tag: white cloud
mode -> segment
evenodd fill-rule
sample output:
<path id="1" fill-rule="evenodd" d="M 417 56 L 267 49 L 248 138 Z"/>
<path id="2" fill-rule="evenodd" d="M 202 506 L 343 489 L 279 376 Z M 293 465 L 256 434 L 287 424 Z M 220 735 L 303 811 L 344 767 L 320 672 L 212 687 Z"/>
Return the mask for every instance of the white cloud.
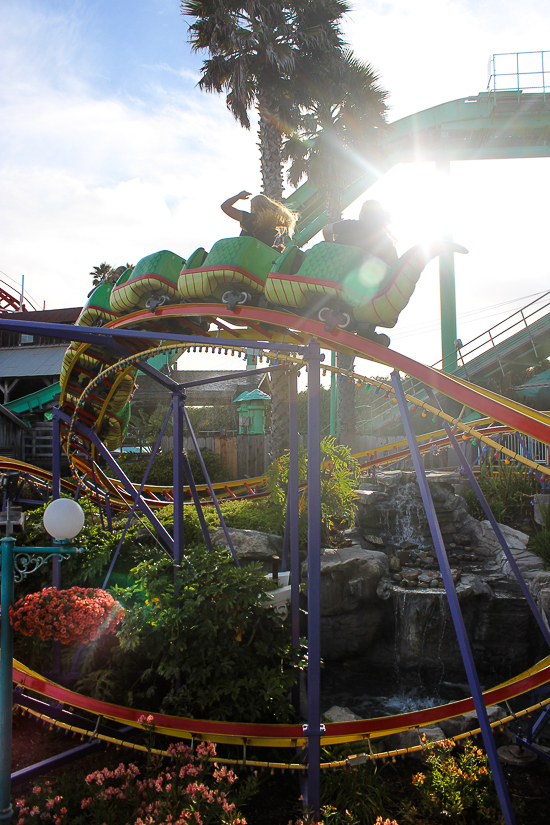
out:
<path id="1" fill-rule="evenodd" d="M 256 134 L 240 129 L 226 110 L 224 98 L 196 91 L 199 60 L 185 47 L 186 28 L 175 6 L 138 2 L 131 18 L 125 19 L 126 6 L 66 2 L 56 5 L 31 0 L 3 4 L 3 43 L 0 54 L 6 82 L 0 96 L 0 120 L 4 149 L 1 175 L 3 244 L 0 268 L 17 280 L 24 271 L 30 292 L 49 306 L 80 305 L 90 285 L 89 269 L 105 260 L 116 266 L 165 247 L 185 257 L 200 244 L 209 247 L 216 239 L 233 234 L 237 226 L 219 211 L 220 201 L 243 188 L 258 191 L 260 182 Z M 485 89 L 489 53 L 544 47 L 541 38 L 548 30 L 547 3 L 536 0 L 520 13 L 512 1 L 471 3 L 446 0 L 375 2 L 359 0 L 346 28 L 353 48 L 380 72 L 382 84 L 391 91 L 392 119 Z M 454 237 L 470 249 L 470 256 L 457 259 L 457 298 L 459 313 L 537 291 L 548 282 L 549 265 L 542 248 L 546 233 L 550 164 L 546 160 L 453 164 Z M 440 209 L 430 165 L 397 168 L 369 191 L 392 211 L 400 252 L 420 240 L 437 221 Z M 393 335 L 396 347 L 430 364 L 439 357 L 438 331 L 419 336 L 418 321 L 436 324 L 439 316 L 437 266 L 427 268 Z M 482 317 L 458 332 L 465 339 L 490 320 Z"/>

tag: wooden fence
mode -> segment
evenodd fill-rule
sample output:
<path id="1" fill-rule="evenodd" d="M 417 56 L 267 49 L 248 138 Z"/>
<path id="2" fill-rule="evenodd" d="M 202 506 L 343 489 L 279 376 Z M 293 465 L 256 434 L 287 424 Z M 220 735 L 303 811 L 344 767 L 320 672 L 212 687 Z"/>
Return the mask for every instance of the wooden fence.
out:
<path id="1" fill-rule="evenodd" d="M 222 463 L 228 470 L 228 475 L 234 478 L 252 478 L 263 474 L 268 467 L 267 442 L 267 436 L 263 434 L 254 434 L 252 435 L 233 435 L 229 436 L 213 435 L 197 438 L 199 449 L 203 451 L 209 450 L 219 456 Z M 162 449 L 173 449 L 173 440 L 171 436 L 162 438 Z M 194 449 L 192 440 L 184 437 L 184 448 L 190 452 Z"/>

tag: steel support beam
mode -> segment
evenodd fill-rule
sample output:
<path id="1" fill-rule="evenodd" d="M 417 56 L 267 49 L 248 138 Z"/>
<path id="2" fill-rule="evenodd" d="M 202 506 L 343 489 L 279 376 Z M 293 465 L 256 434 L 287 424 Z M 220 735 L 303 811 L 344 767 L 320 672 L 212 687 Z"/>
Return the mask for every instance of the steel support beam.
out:
<path id="1" fill-rule="evenodd" d="M 455 630 L 483 739 L 504 819 L 506 825 L 516 825 L 515 817 L 489 720 L 475 664 L 444 544 L 438 522 L 422 459 L 412 424 L 407 403 L 398 372 L 394 371 L 391 377 L 420 490 L 446 593 Z"/>
<path id="2" fill-rule="evenodd" d="M 321 509 L 320 497 L 321 491 L 320 477 L 321 471 L 320 446 L 321 437 L 320 414 L 320 363 L 323 358 L 318 342 L 314 339 L 310 339 L 308 351 L 304 356 L 307 363 L 308 375 L 308 716 L 307 720 L 308 762 L 307 803 L 313 810 L 316 816 L 320 816 L 320 739 L 322 731 L 320 721 L 321 640 L 320 633 Z"/>

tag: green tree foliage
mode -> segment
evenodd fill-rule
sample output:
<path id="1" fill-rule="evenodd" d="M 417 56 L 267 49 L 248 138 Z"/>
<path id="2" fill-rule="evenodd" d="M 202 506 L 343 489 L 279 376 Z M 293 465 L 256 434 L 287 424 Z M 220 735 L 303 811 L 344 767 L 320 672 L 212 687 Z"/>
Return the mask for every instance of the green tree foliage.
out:
<path id="1" fill-rule="evenodd" d="M 534 474 L 527 471 L 523 468 L 506 462 L 498 457 L 492 456 L 487 451 L 487 458 L 481 462 L 479 484 L 496 519 L 500 523 L 506 524 L 522 530 L 534 528 L 532 502 L 534 494 L 539 491 L 539 484 Z M 473 490 L 468 490 L 464 496 L 468 504 L 471 515 L 479 519 L 485 519 L 484 512 Z"/>
<path id="2" fill-rule="evenodd" d="M 272 0 L 183 0 L 181 7 L 183 14 L 195 18 L 189 29 L 189 40 L 194 51 L 207 51 L 210 56 L 203 64 L 199 87 L 206 91 L 225 92 L 228 108 L 242 127 L 250 128 L 249 111 L 255 105 L 259 114 L 259 134 L 263 187 L 266 196 L 281 199 L 283 187 L 281 150 L 283 132 L 291 132 L 290 124 L 296 115 L 293 78 L 301 75 L 307 58 L 313 64 L 327 54 L 342 51 L 340 21 L 349 8 L 345 0 L 288 0 L 284 2 Z"/>
<path id="3" fill-rule="evenodd" d="M 93 277 L 93 286 L 96 286 L 103 282 L 113 270 L 113 267 L 105 262 L 98 266 L 94 266 L 92 270 L 89 274 Z"/>
<path id="4" fill-rule="evenodd" d="M 291 717 L 288 693 L 294 679 L 288 629 L 284 628 L 282 619 L 273 611 L 261 609 L 270 584 L 257 565 L 237 568 L 226 550 L 217 549 L 210 551 L 197 547 L 186 550 L 186 558 L 177 576 L 177 595 L 174 590 L 173 567 L 168 560 L 148 561 L 137 566 L 133 572 L 136 584 L 125 590 L 116 590 L 117 598 L 125 605 L 126 617 L 118 635 L 122 653 L 137 654 L 150 664 L 141 681 L 140 691 L 152 685 L 154 673 L 163 678 L 167 689 L 159 699 L 162 710 L 196 718 L 257 721 L 288 721 Z"/>
<path id="5" fill-rule="evenodd" d="M 467 740 L 463 748 L 458 748 L 452 739 L 426 746 L 428 751 L 426 772 L 419 772 L 411 779 L 417 790 L 420 803 L 418 807 L 408 801 L 404 802 L 401 822 L 406 823 L 448 823 L 452 825 L 500 824 L 503 820 L 497 805 L 496 795 L 485 753 L 471 740 Z"/>
<path id="6" fill-rule="evenodd" d="M 321 515 L 323 538 L 326 539 L 330 530 L 334 526 L 349 525 L 354 519 L 354 502 L 356 498 L 356 490 L 360 475 L 359 464 L 351 455 L 349 448 L 344 445 L 336 445 L 334 437 L 326 437 L 321 442 Z M 290 464 L 290 455 L 287 450 L 268 470 L 267 477 L 272 496 L 273 506 L 279 510 L 281 524 L 284 524 Z M 300 536 L 305 539 L 307 533 L 307 488 L 300 494 Z M 301 446 L 298 457 L 299 469 L 299 485 L 307 485 L 307 449 Z"/>
<path id="7" fill-rule="evenodd" d="M 118 277 L 119 273 L 115 271 L 113 267 L 105 262 L 104 262 L 98 266 L 94 266 L 92 270 L 89 274 L 91 275 L 93 280 L 92 282 L 94 287 L 104 282 L 114 272 L 113 281 Z M 134 265 L 127 262 L 122 269 L 132 269 Z"/>
<path id="8" fill-rule="evenodd" d="M 342 53 L 328 54 L 325 61 L 311 61 L 304 74 L 299 77 L 296 89 L 300 112 L 297 128 L 284 147 L 283 156 L 291 161 L 288 173 L 288 181 L 295 187 L 305 175 L 324 193 L 328 223 L 341 218 L 341 196 L 344 186 L 364 171 L 364 162 L 378 159 L 381 138 L 385 136 L 389 128 L 386 121 L 388 92 L 378 85 L 379 78 L 370 64 L 363 62 L 347 50 Z"/>
<path id="9" fill-rule="evenodd" d="M 147 483 L 153 485 L 173 486 L 173 450 L 167 450 L 155 456 L 152 467 L 147 478 Z M 127 453 L 120 457 L 119 463 L 131 480 L 138 483 L 142 481 L 150 459 L 150 455 L 146 454 L 136 458 L 134 454 Z M 204 450 L 201 454 L 209 477 L 212 482 L 218 482 L 231 480 L 231 475 L 217 454 L 209 450 Z M 204 484 L 206 481 L 196 453 L 191 449 L 187 455 L 194 479 L 197 484 Z"/>

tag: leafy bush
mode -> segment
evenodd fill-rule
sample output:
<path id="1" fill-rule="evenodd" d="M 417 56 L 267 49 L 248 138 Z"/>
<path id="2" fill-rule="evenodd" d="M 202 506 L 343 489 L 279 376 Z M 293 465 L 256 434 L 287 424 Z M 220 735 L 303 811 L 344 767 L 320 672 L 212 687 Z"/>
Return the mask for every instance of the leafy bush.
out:
<path id="1" fill-rule="evenodd" d="M 29 636 L 37 635 L 43 640 L 50 639 L 59 640 L 63 645 L 76 641 L 83 643 L 93 640 L 105 633 L 112 633 L 124 617 L 124 611 L 119 603 L 108 593 L 100 589 L 74 587 L 67 590 L 61 590 L 51 587 L 19 599 L 10 611 L 11 620 L 15 630 Z"/>
<path id="2" fill-rule="evenodd" d="M 162 710 L 196 718 L 212 718 L 222 720 L 272 721 L 285 722 L 292 716 L 288 693 L 295 678 L 288 630 L 275 612 L 261 608 L 269 583 L 256 564 L 237 569 L 226 550 L 209 551 L 198 547 L 186 550 L 186 560 L 176 578 L 177 592 L 174 586 L 173 566 L 168 559 L 144 562 L 134 570 L 135 584 L 126 590 L 117 589 L 115 593 L 126 609 L 125 620 L 118 633 L 122 654 L 136 655 L 148 665 L 140 681 L 128 697 L 129 701 L 148 699 L 159 704 Z M 156 673 L 164 680 L 161 697 L 155 683 Z"/>
<path id="3" fill-rule="evenodd" d="M 521 529 L 525 529 L 527 523 L 532 523 L 533 516 L 532 499 L 539 489 L 538 481 L 535 476 L 526 471 L 499 459 L 493 460 L 489 458 L 481 466 L 481 474 L 478 480 L 482 491 L 497 521 Z M 485 515 L 474 491 L 469 489 L 464 496 L 469 508 L 471 515 L 478 519 L 485 520 Z"/>
<path id="4" fill-rule="evenodd" d="M 465 743 L 464 748 L 458 748 L 452 739 L 427 745 L 428 754 L 427 759 L 429 770 L 425 772 L 420 772 L 413 776 L 413 784 L 418 792 L 421 807 L 419 811 L 414 805 L 405 803 L 403 811 L 404 822 L 416 823 L 420 822 L 449 823 L 449 825 L 477 825 L 503 822 L 498 806 L 486 755 L 470 739 Z M 456 755 L 452 753 L 456 749 Z"/>
<path id="5" fill-rule="evenodd" d="M 147 483 L 151 485 L 162 485 L 171 486 L 173 482 L 173 450 L 167 450 L 155 456 L 152 467 L 147 478 Z M 150 460 L 150 455 L 144 455 L 137 458 L 133 454 L 126 453 L 121 456 L 119 460 L 120 465 L 131 481 L 141 482 Z M 209 450 L 205 450 L 201 454 L 210 479 L 213 483 L 231 480 L 232 476 L 217 454 Z M 194 451 L 189 451 L 187 455 L 196 484 L 202 484 L 206 483 L 198 458 Z"/>
<path id="6" fill-rule="evenodd" d="M 332 818 L 327 818 L 327 822 L 334 823 L 334 825 L 358 823 L 374 823 L 380 811 L 384 812 L 388 806 L 389 798 L 386 786 L 381 780 L 380 774 L 385 768 L 378 763 L 367 763 L 356 767 L 334 773 L 327 770 L 323 771 L 321 777 L 321 801 L 328 809 L 332 808 Z M 353 745 L 341 745 L 323 749 L 323 761 L 327 762 L 340 761 L 353 754 L 364 751 L 364 742 Z"/>
<path id="7" fill-rule="evenodd" d="M 547 569 L 550 569 L 550 530 L 544 529 L 534 536 L 530 538 L 528 549 L 543 560 Z"/>
<path id="8" fill-rule="evenodd" d="M 351 451 L 346 445 L 336 445 L 334 437 L 326 437 L 321 442 L 321 517 L 323 536 L 325 540 L 333 525 L 351 524 L 354 517 L 354 502 L 356 498 L 356 488 L 359 481 L 360 471 L 358 461 L 351 456 Z M 290 464 L 290 455 L 288 450 L 269 467 L 267 474 L 268 483 L 272 494 L 272 500 L 279 513 L 279 533 L 284 527 Z M 299 514 L 300 518 L 300 537 L 304 540 L 307 536 L 307 488 L 300 496 Z M 307 484 L 307 449 L 301 446 L 298 456 L 298 467 L 299 485 Z"/>

